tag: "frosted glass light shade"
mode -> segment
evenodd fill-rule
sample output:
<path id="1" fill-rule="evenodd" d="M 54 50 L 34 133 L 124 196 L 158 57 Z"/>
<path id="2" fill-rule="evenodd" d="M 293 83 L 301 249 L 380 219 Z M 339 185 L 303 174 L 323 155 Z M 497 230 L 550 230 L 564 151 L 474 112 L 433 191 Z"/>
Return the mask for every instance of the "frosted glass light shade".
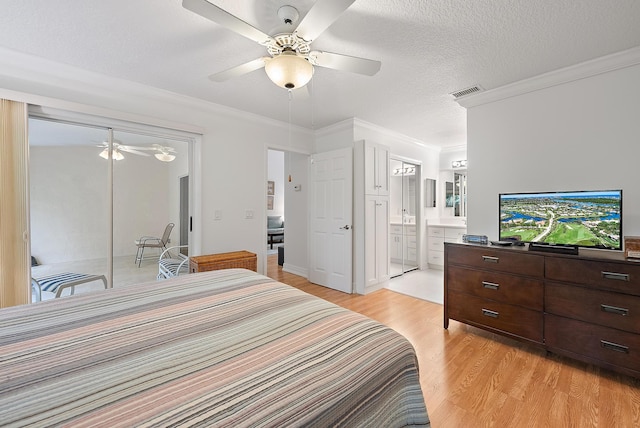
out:
<path id="1" fill-rule="evenodd" d="M 177 156 L 166 153 L 155 153 L 154 156 L 159 160 L 165 162 L 169 162 L 173 161 L 176 157 Z"/>
<path id="2" fill-rule="evenodd" d="M 313 73 L 313 65 L 303 57 L 291 51 L 284 51 L 279 55 L 269 60 L 265 66 L 265 70 L 269 78 L 277 85 L 286 89 L 294 89 L 299 88 L 305 85 L 311 80 Z"/>
<path id="3" fill-rule="evenodd" d="M 116 160 L 120 160 L 124 159 L 124 156 L 117 150 L 113 150 L 113 159 Z M 98 155 L 101 157 L 105 159 L 109 159 L 109 150 L 110 149 L 106 148 Z"/>

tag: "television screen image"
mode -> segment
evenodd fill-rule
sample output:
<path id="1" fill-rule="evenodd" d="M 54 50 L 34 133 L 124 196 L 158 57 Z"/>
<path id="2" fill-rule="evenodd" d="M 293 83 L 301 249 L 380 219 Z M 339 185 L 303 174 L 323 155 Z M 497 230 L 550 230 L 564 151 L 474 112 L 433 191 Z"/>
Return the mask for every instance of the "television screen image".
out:
<path id="1" fill-rule="evenodd" d="M 524 242 L 544 243 L 621 250 L 622 246 L 622 190 L 590 191 L 499 194 L 499 240 L 518 239 Z"/>

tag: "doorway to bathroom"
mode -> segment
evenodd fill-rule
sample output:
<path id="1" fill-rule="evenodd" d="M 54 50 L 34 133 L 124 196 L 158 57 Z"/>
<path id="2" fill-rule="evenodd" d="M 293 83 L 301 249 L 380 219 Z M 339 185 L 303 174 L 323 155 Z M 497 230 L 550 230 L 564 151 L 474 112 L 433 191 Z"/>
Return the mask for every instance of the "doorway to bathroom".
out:
<path id="1" fill-rule="evenodd" d="M 390 162 L 390 246 L 389 250 L 390 258 L 390 271 L 391 277 L 396 277 L 410 271 L 418 269 L 419 252 L 417 219 L 419 203 L 418 199 L 420 178 L 420 165 L 392 158 Z"/>

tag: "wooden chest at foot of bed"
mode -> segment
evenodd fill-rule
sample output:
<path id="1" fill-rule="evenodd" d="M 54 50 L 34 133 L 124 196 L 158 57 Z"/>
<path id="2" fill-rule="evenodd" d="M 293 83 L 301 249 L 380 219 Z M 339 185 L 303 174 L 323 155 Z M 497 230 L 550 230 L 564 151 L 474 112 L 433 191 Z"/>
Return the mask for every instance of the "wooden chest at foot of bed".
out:
<path id="1" fill-rule="evenodd" d="M 190 267 L 189 272 L 194 273 L 217 270 L 235 268 L 242 268 L 251 270 L 257 272 L 257 258 L 256 254 L 246 251 L 238 251 L 233 252 L 205 255 L 190 257 Z"/>

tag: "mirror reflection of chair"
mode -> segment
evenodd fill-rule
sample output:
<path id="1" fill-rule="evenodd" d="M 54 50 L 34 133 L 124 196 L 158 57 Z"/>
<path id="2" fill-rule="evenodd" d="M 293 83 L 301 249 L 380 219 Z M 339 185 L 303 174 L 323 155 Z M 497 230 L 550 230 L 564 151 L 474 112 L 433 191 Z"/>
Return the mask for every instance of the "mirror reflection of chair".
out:
<path id="1" fill-rule="evenodd" d="M 174 223 L 169 223 L 166 227 L 163 234 L 161 238 L 150 236 L 143 236 L 135 241 L 137 248 L 135 263 L 138 263 L 138 267 L 140 267 L 143 257 L 144 250 L 148 248 L 156 248 L 166 250 L 167 248 L 166 244 L 168 243 L 171 232 L 174 226 Z"/>
<path id="2" fill-rule="evenodd" d="M 188 248 L 188 245 L 183 245 L 177 246 L 170 247 L 163 251 L 159 258 L 158 265 L 159 270 L 157 278 L 158 280 L 162 279 L 166 279 L 180 275 L 189 273 L 189 258 L 180 251 L 183 249 Z"/>
<path id="3" fill-rule="evenodd" d="M 107 289 L 107 281 L 105 275 L 96 275 L 73 273 L 60 273 L 39 278 L 32 278 L 32 301 L 37 302 L 44 300 L 42 295 L 47 293 L 56 298 L 61 297 L 64 290 L 70 288 L 70 295 L 74 295 L 76 285 L 84 284 L 99 280 L 103 283 L 105 289 Z"/>

